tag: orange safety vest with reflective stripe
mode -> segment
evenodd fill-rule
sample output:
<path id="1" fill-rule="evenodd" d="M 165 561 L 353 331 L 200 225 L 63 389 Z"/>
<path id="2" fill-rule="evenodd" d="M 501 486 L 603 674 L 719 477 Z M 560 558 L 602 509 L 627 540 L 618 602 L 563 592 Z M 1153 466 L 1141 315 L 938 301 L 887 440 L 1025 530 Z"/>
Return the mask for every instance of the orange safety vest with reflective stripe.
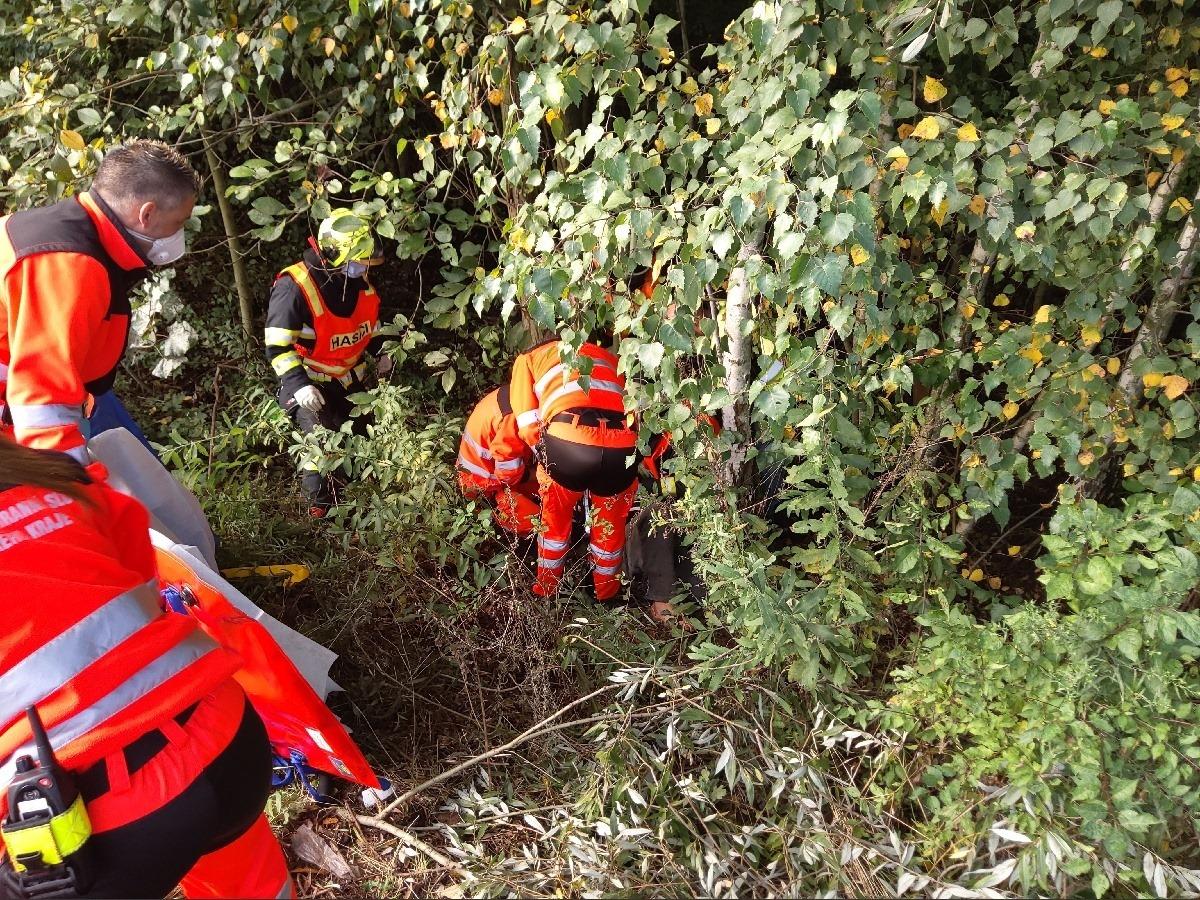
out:
<path id="1" fill-rule="evenodd" d="M 104 467 L 95 464 L 87 469 L 94 482 L 83 489 L 91 505 L 51 490 L 19 486 L 0 491 L 0 583 L 5 587 L 5 602 L 0 605 L 0 786 L 10 783 L 17 757 L 32 752 L 31 732 L 24 710 L 36 706 L 62 765 L 69 770 L 81 770 L 110 755 L 206 696 L 237 669 L 238 659 L 205 636 L 190 618 L 162 611 L 146 512 L 138 502 L 103 485 Z M 0 791 L 0 810 L 7 801 Z"/>
<path id="2" fill-rule="evenodd" d="M 494 491 L 503 484 L 515 484 L 521 480 L 529 451 L 517 435 L 514 414 L 509 398 L 510 387 L 506 385 L 489 393 L 476 406 L 468 420 L 461 438 L 457 462 L 462 483 L 484 493 Z"/>
<path id="3" fill-rule="evenodd" d="M 309 308 L 312 321 L 312 334 L 301 335 L 314 341 L 312 350 L 298 343 L 294 345 L 296 353 L 314 380 L 333 380 L 346 381 L 359 364 L 371 339 L 379 330 L 380 298 L 369 281 L 365 282 L 366 288 L 360 292 L 350 316 L 337 316 L 327 306 L 305 263 L 301 261 L 283 270 L 276 278 L 290 277 L 298 286 Z"/>
<path id="4" fill-rule="evenodd" d="M 618 373 L 618 360 L 612 353 L 594 344 L 584 343 L 578 355 L 592 359 L 588 388 L 584 391 L 579 370 L 567 368 L 560 358 L 558 340 L 542 344 L 517 358 L 514 364 L 510 384 L 510 398 L 520 438 L 529 446 L 535 446 L 539 440 L 542 427 L 550 422 L 556 414 L 570 410 L 596 409 L 625 414 L 625 377 Z"/>

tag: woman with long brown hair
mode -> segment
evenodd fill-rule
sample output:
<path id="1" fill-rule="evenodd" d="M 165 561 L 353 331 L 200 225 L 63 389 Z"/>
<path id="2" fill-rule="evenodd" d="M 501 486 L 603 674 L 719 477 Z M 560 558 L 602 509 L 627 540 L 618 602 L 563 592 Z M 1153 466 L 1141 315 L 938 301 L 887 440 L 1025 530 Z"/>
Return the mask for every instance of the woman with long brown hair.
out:
<path id="1" fill-rule="evenodd" d="M 0 814 L 7 846 L 0 869 L 0 896 L 164 897 L 179 883 L 188 897 L 291 897 L 292 886 L 283 855 L 262 813 L 270 781 L 270 755 L 264 726 L 231 676 L 239 661 L 202 633 L 191 618 L 162 611 L 146 512 L 136 501 L 106 486 L 103 466 L 82 467 L 63 454 L 31 451 L 0 435 L 0 577 L 4 601 L 0 606 Z M 51 764 L 37 748 L 35 721 L 43 726 L 67 785 L 57 798 L 40 795 L 31 768 Z M 62 828 L 33 828 L 51 814 Z"/>

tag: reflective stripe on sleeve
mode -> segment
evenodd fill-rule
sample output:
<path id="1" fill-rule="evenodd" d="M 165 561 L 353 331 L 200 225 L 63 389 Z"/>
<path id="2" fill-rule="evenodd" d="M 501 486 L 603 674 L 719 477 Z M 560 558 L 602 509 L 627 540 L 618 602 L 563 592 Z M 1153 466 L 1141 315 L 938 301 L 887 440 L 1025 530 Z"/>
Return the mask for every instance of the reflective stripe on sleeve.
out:
<path id="1" fill-rule="evenodd" d="M 516 417 L 516 421 L 518 428 L 524 428 L 539 421 L 541 417 L 539 410 L 530 410 L 520 414 Z"/>
<path id="2" fill-rule="evenodd" d="M 280 377 L 295 368 L 302 365 L 301 357 L 294 352 L 287 352 L 280 355 L 271 360 L 272 368 L 276 375 Z"/>
<path id="3" fill-rule="evenodd" d="M 273 327 L 267 327 L 265 330 L 265 342 L 267 346 L 292 346 L 298 339 L 301 333 L 297 330 Z"/>
<path id="4" fill-rule="evenodd" d="M 518 469 L 525 463 L 522 459 L 515 459 L 511 460 L 495 461 L 495 469 L 498 471 L 510 471 Z"/>
<path id="5" fill-rule="evenodd" d="M 82 418 L 82 407 L 68 404 L 44 404 L 38 405 L 10 404 L 11 418 L 16 428 L 33 428 L 78 425 Z"/>
<path id="6" fill-rule="evenodd" d="M 461 454 L 456 462 L 458 466 L 474 474 L 489 480 L 497 480 L 494 475 L 481 467 L 467 460 Z"/>
<path id="7" fill-rule="evenodd" d="M 156 582 L 147 582 L 117 595 L 13 666 L 0 679 L 0 724 L 6 724 L 20 717 L 28 707 L 35 704 L 74 678 L 138 631 L 162 615 Z"/>
<path id="8" fill-rule="evenodd" d="M 542 395 L 549 385 L 549 382 L 556 376 L 562 373 L 564 369 L 563 364 L 559 363 L 552 367 L 538 379 L 534 386 L 534 392 L 536 397 L 540 400 Z"/>
<path id="9" fill-rule="evenodd" d="M 491 452 L 478 443 L 467 431 L 463 431 L 462 438 L 482 459 L 489 460 L 493 458 Z"/>

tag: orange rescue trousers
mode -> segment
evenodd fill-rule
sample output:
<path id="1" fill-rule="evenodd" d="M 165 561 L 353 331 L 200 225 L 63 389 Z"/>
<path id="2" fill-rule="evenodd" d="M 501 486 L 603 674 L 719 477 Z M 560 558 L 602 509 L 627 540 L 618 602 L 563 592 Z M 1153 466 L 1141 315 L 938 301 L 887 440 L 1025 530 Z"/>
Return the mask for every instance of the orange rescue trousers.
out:
<path id="1" fill-rule="evenodd" d="M 179 884 L 187 898 L 273 898 L 294 896 L 286 859 L 262 812 L 270 785 L 270 758 L 264 726 L 235 682 L 227 681 L 192 707 L 77 776 L 94 832 L 91 840 L 98 876 L 84 897 L 163 898 Z M 0 896 L 12 896 L 5 881 L 0 881 Z"/>
<path id="2" fill-rule="evenodd" d="M 585 411 L 579 414 L 559 414 L 543 432 L 541 447 L 543 464 L 537 470 L 541 501 L 542 526 L 539 537 L 537 578 L 533 590 L 538 596 L 548 597 L 557 592 L 565 566 L 576 506 L 587 496 L 591 506 L 589 555 L 592 565 L 596 600 L 609 601 L 619 593 L 627 521 L 637 491 L 635 434 L 626 428 L 605 421 L 604 415 Z"/>

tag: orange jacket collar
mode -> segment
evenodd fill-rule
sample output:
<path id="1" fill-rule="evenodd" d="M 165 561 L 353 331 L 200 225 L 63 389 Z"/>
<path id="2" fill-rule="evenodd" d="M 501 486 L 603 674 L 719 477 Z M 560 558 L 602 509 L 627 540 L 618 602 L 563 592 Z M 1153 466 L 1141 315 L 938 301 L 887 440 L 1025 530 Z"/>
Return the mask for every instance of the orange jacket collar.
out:
<path id="1" fill-rule="evenodd" d="M 86 191 L 78 195 L 78 200 L 88 213 L 96 228 L 102 245 L 113 261 L 127 271 L 149 266 L 148 262 L 133 245 L 127 236 L 127 229 L 117 220 L 115 215 L 102 199 Z"/>

